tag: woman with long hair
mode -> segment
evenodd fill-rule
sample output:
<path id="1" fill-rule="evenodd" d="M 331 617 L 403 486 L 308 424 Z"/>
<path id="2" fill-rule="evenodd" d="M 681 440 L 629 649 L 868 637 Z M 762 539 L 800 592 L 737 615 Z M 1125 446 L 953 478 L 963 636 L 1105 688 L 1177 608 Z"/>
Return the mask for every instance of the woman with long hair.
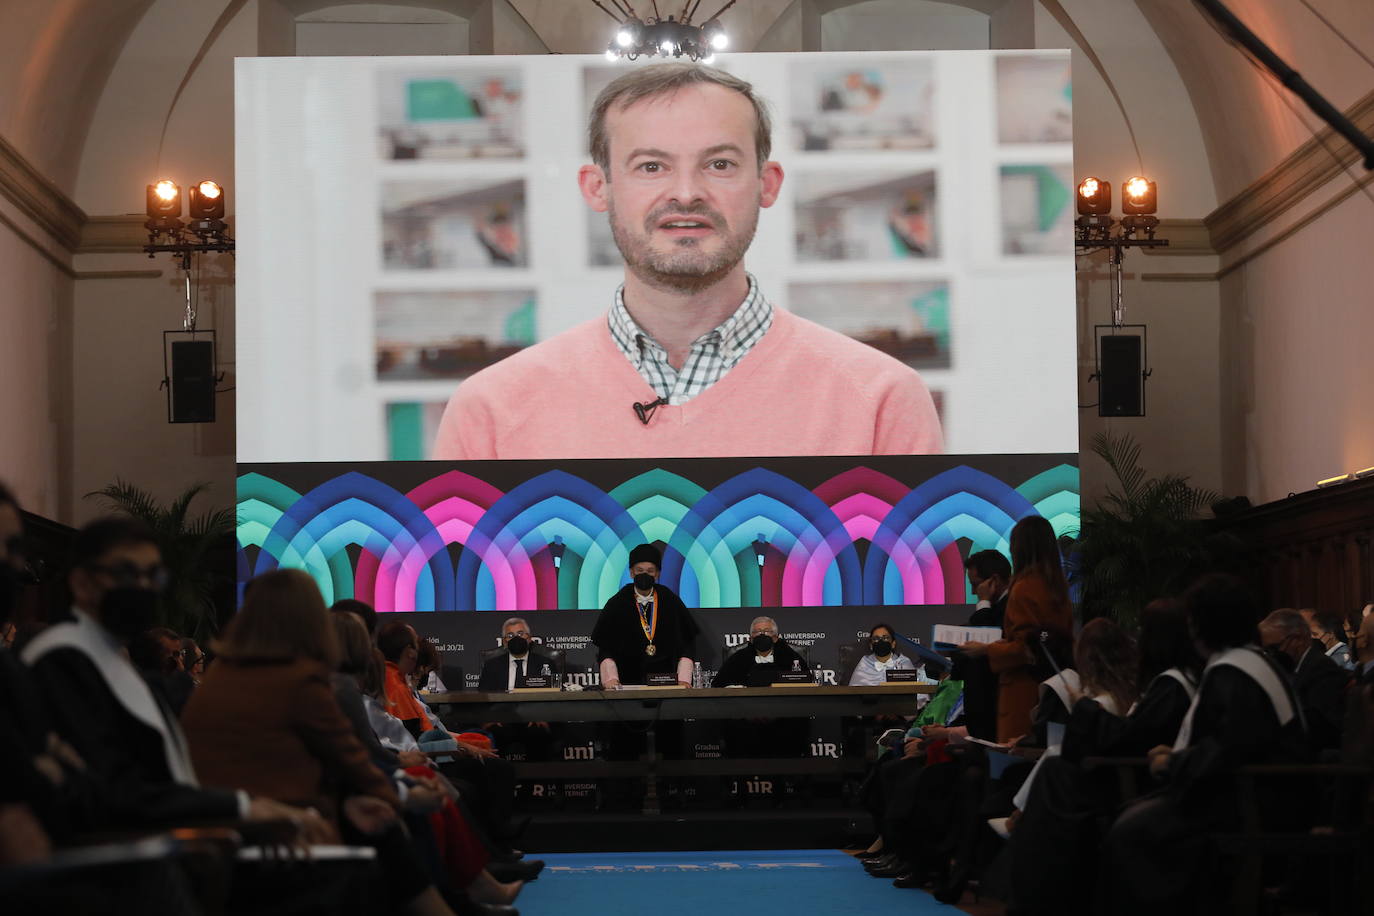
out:
<path id="1" fill-rule="evenodd" d="M 217 659 L 192 697 L 183 716 L 183 726 L 196 771 L 204 784 L 263 794 L 322 811 L 346 841 L 376 848 L 388 899 L 416 915 L 447 916 L 452 912 L 425 872 L 396 816 L 401 803 L 390 779 L 374 765 L 336 701 L 330 679 L 341 655 L 334 627 L 314 580 L 304 571 L 286 569 L 269 572 L 248 583 L 243 606 L 215 648 Z"/>
<path id="2" fill-rule="evenodd" d="M 968 642 L 959 648 L 967 657 L 987 656 L 991 670 L 998 676 L 997 736 L 999 743 L 1009 743 L 1028 732 L 1042 676 L 1038 676 L 1046 651 L 1059 657 L 1072 642 L 1073 613 L 1055 534 L 1049 522 L 1037 514 L 1022 518 L 1013 529 L 1010 542 L 1013 572 L 1001 640 L 988 644 Z"/>

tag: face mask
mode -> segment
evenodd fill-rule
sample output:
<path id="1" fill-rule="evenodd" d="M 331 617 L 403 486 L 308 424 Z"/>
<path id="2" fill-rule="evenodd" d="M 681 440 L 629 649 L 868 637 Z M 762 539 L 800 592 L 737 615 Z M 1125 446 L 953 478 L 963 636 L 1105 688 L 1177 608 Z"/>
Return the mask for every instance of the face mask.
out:
<path id="1" fill-rule="evenodd" d="M 768 654 L 773 648 L 775 644 L 774 640 L 766 634 L 760 634 L 752 638 L 752 645 L 755 650 L 762 654 Z"/>
<path id="2" fill-rule="evenodd" d="M 652 574 L 646 573 L 640 573 L 634 577 L 634 586 L 641 591 L 647 591 L 655 584 L 655 578 Z"/>
<path id="3" fill-rule="evenodd" d="M 879 657 L 885 657 L 891 653 L 892 647 L 892 642 L 887 639 L 876 639 L 871 644 L 875 655 Z"/>
<path id="4" fill-rule="evenodd" d="M 155 626 L 159 597 L 157 591 L 135 587 L 121 587 L 108 590 L 102 599 L 100 613 L 103 626 L 120 641 L 126 643 Z"/>
<path id="5" fill-rule="evenodd" d="M 515 636 L 510 639 L 507 644 L 507 648 L 512 655 L 518 656 L 522 656 L 527 653 L 529 646 L 529 642 L 525 637 Z"/>

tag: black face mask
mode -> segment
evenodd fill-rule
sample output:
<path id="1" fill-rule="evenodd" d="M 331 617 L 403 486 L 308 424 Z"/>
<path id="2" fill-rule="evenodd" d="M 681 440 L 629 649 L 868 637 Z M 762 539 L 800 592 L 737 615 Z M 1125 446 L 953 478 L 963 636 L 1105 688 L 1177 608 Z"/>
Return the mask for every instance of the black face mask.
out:
<path id="1" fill-rule="evenodd" d="M 874 653 L 878 657 L 886 657 L 891 653 L 892 647 L 892 640 L 880 638 L 872 641 L 871 645 Z"/>
<path id="2" fill-rule="evenodd" d="M 529 642 L 525 637 L 515 636 L 510 639 L 507 643 L 507 647 L 510 654 L 517 656 L 522 656 L 526 654 L 529 648 Z"/>
<path id="3" fill-rule="evenodd" d="M 760 634 L 752 638 L 751 646 L 758 652 L 766 655 L 772 650 L 775 644 L 774 640 L 766 634 Z"/>
<path id="4" fill-rule="evenodd" d="M 101 602 L 100 613 L 103 626 L 121 642 L 126 643 L 156 625 L 159 595 L 156 591 L 137 587 L 118 587 L 106 592 Z"/>
<path id="5" fill-rule="evenodd" d="M 1279 645 L 1272 645 L 1263 648 L 1263 652 L 1284 671 L 1291 674 L 1295 671 L 1296 665 L 1293 659 L 1288 654 L 1283 651 Z"/>
<path id="6" fill-rule="evenodd" d="M 642 591 L 648 591 L 655 584 L 655 578 L 652 574 L 646 573 L 640 573 L 635 576 L 633 581 L 636 588 Z"/>

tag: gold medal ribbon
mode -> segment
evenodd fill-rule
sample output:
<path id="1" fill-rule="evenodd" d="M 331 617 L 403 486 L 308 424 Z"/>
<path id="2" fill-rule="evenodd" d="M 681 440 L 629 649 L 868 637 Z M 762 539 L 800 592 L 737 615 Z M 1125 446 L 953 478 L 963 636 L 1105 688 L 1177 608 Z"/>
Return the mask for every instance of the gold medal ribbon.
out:
<path id="1" fill-rule="evenodd" d="M 642 629 L 650 646 L 652 646 L 656 632 L 657 620 L 657 608 L 658 602 L 656 588 L 652 595 L 652 611 L 648 618 L 645 614 L 645 603 L 641 603 L 636 594 L 636 606 Z"/>

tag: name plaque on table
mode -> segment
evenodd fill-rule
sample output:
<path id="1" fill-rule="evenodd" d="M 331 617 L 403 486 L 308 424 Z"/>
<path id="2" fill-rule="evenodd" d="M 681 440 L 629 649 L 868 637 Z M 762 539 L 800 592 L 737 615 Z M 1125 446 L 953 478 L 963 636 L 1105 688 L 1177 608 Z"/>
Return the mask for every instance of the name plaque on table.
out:
<path id="1" fill-rule="evenodd" d="M 913 669 L 890 669 L 886 671 L 886 680 L 888 683 L 901 682 L 917 682 L 919 679 L 919 672 Z"/>
<path id="2" fill-rule="evenodd" d="M 671 672 L 662 672 L 658 673 L 648 673 L 646 676 L 646 686 L 651 687 L 675 687 L 679 686 L 677 679 L 676 674 Z"/>
<path id="3" fill-rule="evenodd" d="M 555 688 L 558 686 L 555 682 L 553 677 L 549 675 L 532 675 L 525 677 L 524 682 L 521 686 L 525 689 L 542 689 Z"/>
<path id="4" fill-rule="evenodd" d="M 816 686 L 813 675 L 809 672 L 799 671 L 789 671 L 787 672 L 779 672 L 774 677 L 773 684 L 780 686 L 790 686 L 805 685 Z"/>

